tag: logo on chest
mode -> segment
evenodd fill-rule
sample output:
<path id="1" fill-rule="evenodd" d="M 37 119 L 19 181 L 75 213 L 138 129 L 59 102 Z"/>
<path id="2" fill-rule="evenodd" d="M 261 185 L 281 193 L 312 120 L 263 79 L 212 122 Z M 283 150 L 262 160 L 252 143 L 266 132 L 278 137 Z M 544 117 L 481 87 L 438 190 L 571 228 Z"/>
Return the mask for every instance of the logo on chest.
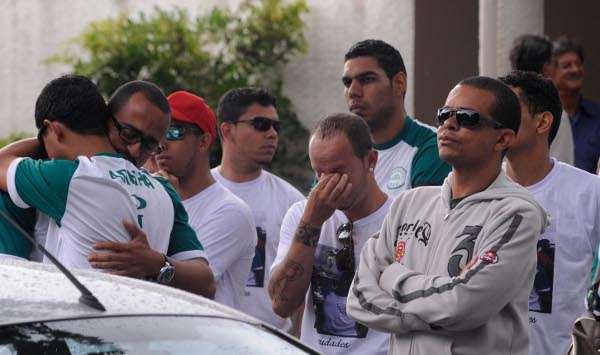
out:
<path id="1" fill-rule="evenodd" d="M 416 239 L 419 242 L 426 246 L 429 244 L 429 240 L 431 235 L 431 226 L 430 222 L 417 220 L 416 222 L 412 223 L 403 223 L 398 226 L 396 235 L 398 240 L 402 240 L 406 241 L 412 238 Z"/>
<path id="2" fill-rule="evenodd" d="M 402 167 L 397 167 L 393 169 L 392 170 L 387 185 L 386 185 L 389 190 L 393 190 L 398 189 L 405 185 L 407 174 L 407 170 Z"/>

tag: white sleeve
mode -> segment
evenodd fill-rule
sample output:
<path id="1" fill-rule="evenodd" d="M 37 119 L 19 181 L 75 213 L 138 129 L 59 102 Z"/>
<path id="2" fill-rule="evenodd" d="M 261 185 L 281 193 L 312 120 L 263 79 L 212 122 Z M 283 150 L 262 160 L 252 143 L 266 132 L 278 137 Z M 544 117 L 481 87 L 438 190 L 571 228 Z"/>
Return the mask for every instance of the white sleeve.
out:
<path id="1" fill-rule="evenodd" d="M 305 204 L 301 201 L 292 205 L 288 210 L 283 219 L 280 232 L 280 238 L 277 253 L 270 269 L 270 274 L 272 274 L 277 265 L 283 261 L 293 241 L 294 235 L 303 213 Z"/>
<path id="2" fill-rule="evenodd" d="M 11 199 L 15 205 L 21 208 L 29 208 L 30 206 L 22 199 L 17 190 L 16 185 L 16 171 L 19 164 L 24 158 L 17 158 L 12 161 L 9 166 L 7 172 L 7 188 L 9 195 Z"/>

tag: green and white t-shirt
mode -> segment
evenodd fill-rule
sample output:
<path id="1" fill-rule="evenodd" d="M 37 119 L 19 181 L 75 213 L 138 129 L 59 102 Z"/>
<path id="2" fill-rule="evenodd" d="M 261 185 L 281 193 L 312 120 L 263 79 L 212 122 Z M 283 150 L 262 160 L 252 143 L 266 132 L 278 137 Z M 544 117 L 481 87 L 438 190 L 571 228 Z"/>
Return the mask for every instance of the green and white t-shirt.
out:
<path id="1" fill-rule="evenodd" d="M 451 169 L 450 165 L 440 160 L 438 151 L 435 128 L 422 123 L 407 116 L 403 129 L 389 142 L 373 145 L 378 152 L 378 161 L 375 168 L 375 178 L 381 189 L 393 199 L 401 192 L 414 187 L 423 186 L 441 185 Z"/>
<path id="2" fill-rule="evenodd" d="M 76 161 L 62 160 L 52 160 L 46 161 L 24 158 L 13 161 L 8 170 L 8 191 L 12 200 L 18 207 L 27 208 L 32 207 L 50 217 L 45 244 L 50 246 L 55 256 L 68 267 L 91 268 L 87 259 L 95 243 L 101 241 L 127 242 L 131 239 L 122 224 L 123 220 L 135 221 L 146 234 L 151 248 L 157 251 L 174 255 L 190 253 L 189 247 L 170 242 L 169 235 L 188 235 L 187 241 L 197 240 L 194 232 L 187 222 L 187 214 L 173 187 L 166 180 L 153 177 L 147 172 L 134 166 L 131 162 L 116 154 L 104 153 L 91 157 L 79 157 Z"/>
<path id="3" fill-rule="evenodd" d="M 32 249 L 32 243 L 28 240 L 11 224 L 4 218 L 0 216 L 0 254 L 10 255 L 26 259 L 28 258 Z M 17 223 L 23 229 L 31 235 L 34 228 L 36 213 L 34 209 L 30 208 L 22 209 L 15 205 L 5 191 L 0 191 L 0 209 Z"/>

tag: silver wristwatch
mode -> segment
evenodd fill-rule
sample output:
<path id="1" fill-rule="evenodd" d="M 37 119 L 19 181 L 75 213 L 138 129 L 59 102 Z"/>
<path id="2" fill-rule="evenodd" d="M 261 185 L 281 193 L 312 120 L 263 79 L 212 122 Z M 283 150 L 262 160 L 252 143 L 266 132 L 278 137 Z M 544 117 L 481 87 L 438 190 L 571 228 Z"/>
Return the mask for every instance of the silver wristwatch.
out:
<path id="1" fill-rule="evenodd" d="M 175 272 L 175 268 L 169 261 L 169 260 L 165 254 L 163 254 L 164 259 L 165 263 L 161 268 L 157 276 L 156 277 L 156 281 L 161 284 L 167 285 L 170 284 L 174 276 Z"/>

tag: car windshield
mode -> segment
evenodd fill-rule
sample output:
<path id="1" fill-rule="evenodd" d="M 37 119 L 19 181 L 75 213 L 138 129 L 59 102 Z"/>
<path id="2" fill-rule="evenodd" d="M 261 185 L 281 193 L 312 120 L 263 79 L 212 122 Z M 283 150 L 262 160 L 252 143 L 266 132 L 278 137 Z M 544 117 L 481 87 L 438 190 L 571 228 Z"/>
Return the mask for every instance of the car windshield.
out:
<path id="1" fill-rule="evenodd" d="M 27 354 L 146 354 L 267 354 L 305 354 L 307 353 L 277 336 L 252 325 L 238 321 L 220 318 L 184 316 L 122 316 L 106 318 L 94 318 L 33 323 L 0 327 L 0 355 Z"/>

